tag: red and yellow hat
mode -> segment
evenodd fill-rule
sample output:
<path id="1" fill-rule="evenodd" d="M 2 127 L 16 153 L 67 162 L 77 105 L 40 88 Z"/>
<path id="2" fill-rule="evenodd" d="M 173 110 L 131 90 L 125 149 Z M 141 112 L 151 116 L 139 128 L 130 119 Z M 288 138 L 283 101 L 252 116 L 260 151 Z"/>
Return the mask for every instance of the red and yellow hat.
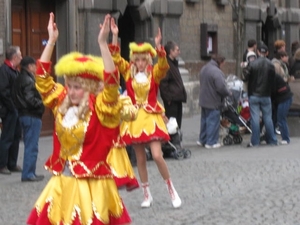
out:
<path id="1" fill-rule="evenodd" d="M 137 43 L 133 42 L 129 44 L 130 54 L 130 59 L 132 55 L 138 53 L 148 53 L 150 54 L 152 58 L 156 57 L 157 53 L 155 49 L 153 48 L 151 44 L 146 42 L 142 43 Z"/>
<path id="2" fill-rule="evenodd" d="M 67 54 L 60 58 L 56 65 L 55 66 L 55 74 L 58 76 L 68 76 L 66 77 L 78 76 L 84 78 L 96 80 L 103 80 L 103 76 L 104 66 L 102 58 L 96 56 L 90 55 L 85 55 L 81 53 L 77 52 L 72 52 L 68 54 Z"/>

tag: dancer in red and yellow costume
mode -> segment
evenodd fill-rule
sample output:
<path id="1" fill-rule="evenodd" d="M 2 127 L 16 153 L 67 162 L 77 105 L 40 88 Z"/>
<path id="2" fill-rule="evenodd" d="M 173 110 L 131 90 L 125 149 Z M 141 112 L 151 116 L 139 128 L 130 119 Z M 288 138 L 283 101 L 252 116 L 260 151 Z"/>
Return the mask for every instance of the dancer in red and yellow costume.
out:
<path id="1" fill-rule="evenodd" d="M 162 36 L 159 28 L 155 41 L 156 49 L 154 49 L 150 43 L 130 43 L 130 63 L 120 56 L 120 48 L 117 42 L 118 38 L 118 28 L 113 18 L 111 20 L 111 30 L 113 34 L 113 39 L 112 43 L 109 47 L 114 61 L 120 72 L 123 76 L 126 83 L 127 94 L 131 98 L 132 102 L 138 109 L 137 119 L 134 121 L 123 121 L 121 124 L 121 136 L 128 145 L 132 145 L 135 151 L 139 175 L 141 180 L 144 197 L 141 207 L 150 207 L 153 201 L 153 199 L 149 189 L 148 176 L 146 165 L 146 159 L 145 146 L 149 145 L 151 150 L 152 156 L 156 164 L 161 175 L 165 182 L 172 201 L 173 208 L 177 208 L 181 206 L 181 200 L 171 181 L 169 172 L 161 150 L 161 143 L 169 140 L 170 138 L 163 118 L 164 114 L 164 109 L 157 99 L 160 80 L 165 77 L 169 67 L 166 57 L 166 53 L 161 43 Z M 158 62 L 153 67 L 152 60 L 158 54 Z"/>
<path id="2" fill-rule="evenodd" d="M 49 75 L 51 64 L 50 60 L 55 43 L 58 37 L 58 30 L 54 21 L 54 16 L 51 12 L 48 26 L 49 40 L 40 58 L 37 62 L 37 71 L 36 78 L 37 88 L 41 94 L 45 105 L 52 109 L 55 119 L 55 125 L 53 153 L 47 161 L 45 167 L 54 174 L 42 192 L 28 218 L 27 224 L 52 225 L 69 225 L 80 224 L 84 225 L 91 224 L 104 225 L 130 224 L 131 220 L 127 211 L 119 195 L 114 175 L 119 176 L 119 184 L 126 184 L 129 188 L 139 187 L 135 178 L 127 156 L 119 136 L 120 129 L 119 124 L 121 120 L 134 119 L 136 110 L 129 99 L 119 97 L 119 74 L 114 64 L 106 42 L 110 29 L 109 25 L 110 15 L 106 16 L 103 25 L 100 25 L 100 30 L 98 38 L 102 58 L 75 52 L 63 56 L 55 66 L 56 76 L 65 76 L 65 86 L 54 82 L 53 78 Z M 104 89 L 99 93 L 99 84 L 104 81 Z"/>

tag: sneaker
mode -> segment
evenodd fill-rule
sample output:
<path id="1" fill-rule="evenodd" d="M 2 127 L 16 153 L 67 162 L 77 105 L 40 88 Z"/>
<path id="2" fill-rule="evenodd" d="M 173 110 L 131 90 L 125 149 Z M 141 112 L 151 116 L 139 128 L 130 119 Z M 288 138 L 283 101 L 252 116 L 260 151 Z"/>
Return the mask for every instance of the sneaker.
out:
<path id="1" fill-rule="evenodd" d="M 281 135 L 281 133 L 278 126 L 277 128 L 276 126 L 275 132 L 277 135 Z"/>
<path id="2" fill-rule="evenodd" d="M 203 147 L 204 145 L 199 141 L 196 142 L 198 146 Z"/>
<path id="3" fill-rule="evenodd" d="M 248 143 L 247 146 L 247 148 L 249 148 L 253 147 L 252 143 Z"/>
<path id="4" fill-rule="evenodd" d="M 286 140 L 282 140 L 281 143 L 281 145 L 285 145 L 289 144 Z"/>
<path id="5" fill-rule="evenodd" d="M 209 149 L 214 148 L 220 148 L 221 146 L 221 144 L 219 143 L 217 143 L 213 145 L 207 145 L 206 143 L 205 148 Z"/>
<path id="6" fill-rule="evenodd" d="M 9 168 L 5 167 L 0 169 L 0 174 L 9 175 L 11 174 L 11 171 L 7 169 Z"/>

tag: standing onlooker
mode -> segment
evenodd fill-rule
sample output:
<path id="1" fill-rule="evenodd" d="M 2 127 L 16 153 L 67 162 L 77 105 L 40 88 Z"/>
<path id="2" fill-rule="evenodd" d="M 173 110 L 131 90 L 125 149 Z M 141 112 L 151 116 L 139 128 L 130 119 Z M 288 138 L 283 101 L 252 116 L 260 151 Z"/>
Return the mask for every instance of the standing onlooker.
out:
<path id="1" fill-rule="evenodd" d="M 247 147 L 258 146 L 260 142 L 260 110 L 262 113 L 263 120 L 266 130 L 266 136 L 268 144 L 277 145 L 277 141 L 272 120 L 272 111 L 271 98 L 272 88 L 274 87 L 275 73 L 275 67 L 267 57 L 268 53 L 268 49 L 266 45 L 261 45 L 258 49 L 258 53 L 259 57 L 257 59 L 250 63 L 246 70 L 243 71 L 244 75 L 243 80 L 248 82 L 248 91 L 251 120 L 250 119 L 252 132 L 251 141 Z"/>
<path id="2" fill-rule="evenodd" d="M 300 79 L 300 49 L 296 50 L 296 51 L 294 55 L 294 62 L 290 70 L 290 74 L 292 77 L 293 75 L 295 79 Z"/>
<path id="3" fill-rule="evenodd" d="M 220 117 L 220 110 L 222 106 L 224 97 L 230 95 L 230 93 L 226 86 L 224 73 L 222 72 L 220 68 L 225 62 L 225 57 L 218 55 L 213 55 L 211 60 L 201 69 L 200 74 L 200 84 L 199 105 L 201 108 L 201 119 L 199 140 L 197 141 L 197 145 L 204 146 L 207 148 L 218 148 L 222 145 L 218 141 L 219 137 Z"/>
<path id="4" fill-rule="evenodd" d="M 17 77 L 13 86 L 13 90 L 12 95 L 19 115 L 19 119 L 23 132 L 24 149 L 23 168 L 21 180 L 23 181 L 38 181 L 43 180 L 44 176 L 42 175 L 36 175 L 36 164 L 38 152 L 38 145 L 39 137 L 42 125 L 42 121 L 41 119 L 44 112 L 44 106 L 40 95 L 35 86 L 36 61 L 32 57 L 26 56 L 21 61 L 21 74 Z"/>
<path id="5" fill-rule="evenodd" d="M 284 80 L 286 82 L 293 81 L 294 79 L 294 77 L 289 75 L 289 71 L 287 66 L 289 57 L 288 58 L 288 54 L 284 51 L 279 51 L 275 53 L 275 57 L 272 60 L 273 65 L 274 63 L 275 68 L 275 72 L 281 76 Z"/>
<path id="6" fill-rule="evenodd" d="M 286 44 L 284 40 L 276 40 L 274 43 L 274 53 L 276 53 L 280 51 L 286 51 Z"/>
<path id="7" fill-rule="evenodd" d="M 294 81 L 294 77 L 289 75 L 289 71 L 287 66 L 288 62 L 288 56 L 286 52 L 281 50 L 282 51 L 278 51 L 275 53 L 275 57 L 272 60 L 273 65 L 274 63 L 275 69 L 275 73 L 281 76 L 286 83 L 292 81 Z M 277 110 L 278 110 L 276 101 L 272 101 L 272 113 L 273 123 L 275 130 L 276 134 L 280 134 L 280 130 L 277 123 Z"/>
<path id="8" fill-rule="evenodd" d="M 249 51 L 256 53 L 257 43 L 257 41 L 253 39 L 249 39 L 248 42 L 247 46 L 248 46 L 243 55 L 243 62 L 246 62 L 247 60 L 247 56 L 248 52 L 251 52 Z"/>
<path id="9" fill-rule="evenodd" d="M 292 103 L 292 99 L 293 93 L 292 93 L 288 84 L 283 78 L 283 77 L 276 73 L 275 78 L 275 85 L 273 90 L 272 97 L 273 104 L 275 104 L 277 110 L 275 115 L 277 123 L 279 127 L 280 132 L 282 139 L 281 144 L 285 145 L 290 143 L 289 132 L 287 121 L 287 117 L 290 107 Z"/>
<path id="10" fill-rule="evenodd" d="M 289 58 L 288 62 L 288 66 L 289 70 L 291 69 L 295 61 L 294 56 L 296 51 L 299 49 L 300 45 L 299 41 L 294 41 L 293 43 L 292 41 L 291 48 L 291 56 Z"/>
<path id="11" fill-rule="evenodd" d="M 172 41 L 168 41 L 165 46 L 165 49 L 167 56 L 168 63 L 170 67 L 165 78 L 162 79 L 160 85 L 160 91 L 161 97 L 163 101 L 165 109 L 165 113 L 168 118 L 175 117 L 177 121 L 178 127 L 181 128 L 182 116 L 182 103 L 187 101 L 187 96 L 186 92 L 181 76 L 178 66 L 178 62 L 176 58 L 179 56 L 180 52 L 179 47 L 176 43 Z"/>
<path id="12" fill-rule="evenodd" d="M 156 49 L 154 49 L 150 43 L 130 43 L 130 63 L 120 56 L 120 48 L 118 44 L 118 27 L 112 17 L 111 24 L 111 30 L 113 34 L 112 43 L 110 47 L 113 59 L 125 81 L 127 93 L 138 110 L 136 121 L 122 121 L 121 126 L 121 136 L 127 145 L 132 145 L 136 154 L 138 172 L 142 183 L 142 187 L 144 199 L 140 207 L 150 207 L 153 201 L 148 182 L 148 173 L 146 165 L 146 157 L 145 146 L 150 146 L 152 157 L 156 164 L 161 176 L 165 183 L 170 196 L 173 207 L 176 208 L 180 207 L 182 202 L 176 190 L 173 185 L 167 165 L 163 157 L 161 147 L 161 143 L 170 140 L 170 138 L 165 123 L 163 119 L 164 109 L 159 103 L 157 98 L 160 81 L 165 77 L 169 67 L 164 48 L 161 44 L 162 36 L 159 28 L 155 40 Z M 158 55 L 158 62 L 153 66 L 153 58 Z"/>
<path id="13" fill-rule="evenodd" d="M 1 79 L 0 86 L 0 102 L 2 126 L 2 130 L 0 142 L 0 173 L 7 175 L 11 174 L 11 172 L 20 172 L 22 171 L 21 167 L 17 165 L 17 162 L 19 150 L 19 143 L 21 136 L 21 128 L 18 119 L 18 113 L 16 109 L 11 95 L 13 84 L 19 73 L 17 68 L 21 62 L 22 56 L 19 46 L 10 46 L 6 51 L 6 58 L 4 62 L 0 68 L 0 75 Z"/>

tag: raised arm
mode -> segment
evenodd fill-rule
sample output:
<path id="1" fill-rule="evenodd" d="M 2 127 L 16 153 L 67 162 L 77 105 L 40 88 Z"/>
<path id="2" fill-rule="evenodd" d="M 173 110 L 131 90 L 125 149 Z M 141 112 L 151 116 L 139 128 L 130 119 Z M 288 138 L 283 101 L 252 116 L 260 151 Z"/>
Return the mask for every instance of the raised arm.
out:
<path id="1" fill-rule="evenodd" d="M 47 30 L 48 28 L 48 34 L 49 36 L 48 41 L 46 45 L 40 58 L 40 61 L 43 62 L 48 62 L 52 59 L 51 58 L 55 44 L 59 35 L 59 33 L 55 22 L 54 21 L 54 15 L 51 11 L 50 15 Z"/>
<path id="2" fill-rule="evenodd" d="M 118 31 L 119 33 L 118 27 L 115 22 L 114 18 L 111 18 L 111 31 L 113 35 L 112 39 L 112 43 L 113 45 L 117 45 L 118 43 Z"/>
<path id="3" fill-rule="evenodd" d="M 111 17 L 109 14 L 105 16 L 105 18 L 103 24 L 100 24 L 100 31 L 98 37 L 98 41 L 100 49 L 104 64 L 105 71 L 108 72 L 114 72 L 116 68 L 115 69 L 115 65 L 111 56 L 111 54 L 108 47 L 107 40 L 110 30 L 109 24 L 110 22 Z"/>
<path id="4" fill-rule="evenodd" d="M 157 49 L 160 49 L 161 47 L 161 43 L 162 37 L 160 28 L 158 28 L 158 30 L 157 34 L 155 38 L 155 44 Z"/>
<path id="5" fill-rule="evenodd" d="M 41 94 L 44 105 L 50 108 L 55 112 L 59 97 L 63 92 L 64 88 L 61 84 L 55 83 L 52 76 L 50 76 L 51 66 L 51 58 L 55 44 L 59 34 L 56 24 L 54 21 L 54 14 L 50 13 L 48 25 L 47 30 L 48 28 L 48 37 L 49 35 L 48 41 L 44 49 L 40 58 L 37 62 L 36 79 L 36 87 L 40 94 Z"/>
<path id="6" fill-rule="evenodd" d="M 162 37 L 160 28 L 158 28 L 158 31 L 156 36 L 155 37 L 155 41 L 156 49 L 158 57 L 158 61 L 155 65 L 153 69 L 153 73 L 154 79 L 156 83 L 160 83 L 161 79 L 163 79 L 166 75 L 169 68 L 169 65 L 167 61 L 166 54 L 166 53 L 163 46 L 161 44 Z"/>

